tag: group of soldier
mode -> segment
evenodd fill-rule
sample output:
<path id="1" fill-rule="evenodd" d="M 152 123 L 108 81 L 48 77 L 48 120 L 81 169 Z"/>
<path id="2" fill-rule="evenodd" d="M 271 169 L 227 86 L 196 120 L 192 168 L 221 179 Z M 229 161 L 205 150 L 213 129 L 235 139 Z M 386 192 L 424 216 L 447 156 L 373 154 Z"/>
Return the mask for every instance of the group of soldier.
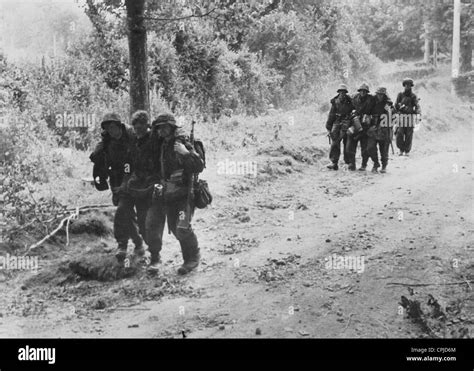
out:
<path id="1" fill-rule="evenodd" d="M 183 263 L 178 270 L 178 274 L 187 274 L 199 265 L 200 253 L 197 238 L 190 224 L 195 205 L 189 191 L 195 175 L 203 171 L 205 164 L 204 149 L 193 145 L 194 141 L 184 134 L 172 114 L 161 114 L 150 124 L 148 112 L 140 110 L 131 115 L 131 128 L 122 123 L 120 117 L 114 113 L 106 114 L 101 122 L 102 139 L 89 158 L 94 164 L 93 174 L 95 187 L 100 190 L 111 188 L 113 204 L 117 207 L 114 219 L 114 235 L 118 245 L 116 257 L 121 265 L 127 258 L 128 242 L 130 238 L 135 246 L 135 256 L 144 257 L 147 253 L 144 243 L 148 246 L 149 270 L 160 271 L 163 232 L 167 221 L 168 229 L 180 243 Z M 392 125 L 382 125 L 383 116 L 393 112 L 408 114 L 420 114 L 420 109 L 416 95 L 412 92 L 413 80 L 408 78 L 403 81 L 404 91 L 399 94 L 394 105 L 387 94 L 386 88 L 380 86 L 372 96 L 366 82 L 361 85 L 356 95 L 350 98 L 346 84 L 340 85 L 337 96 L 331 100 L 331 108 L 326 126 L 332 143 L 329 156 L 332 163 L 328 168 L 337 171 L 342 142 L 344 158 L 349 170 L 356 171 L 356 150 L 360 141 L 362 157 L 361 171 L 365 171 L 370 158 L 373 162 L 372 172 L 378 172 L 380 167 L 378 152 L 380 152 L 382 172 L 386 173 L 389 157 L 389 149 L 392 139 Z M 414 127 L 397 127 L 396 137 L 400 155 L 408 155 L 411 149 Z"/>
<path id="2" fill-rule="evenodd" d="M 133 128 L 127 127 L 116 113 L 106 114 L 101 122 L 102 139 L 89 158 L 94 164 L 94 182 L 98 190 L 107 190 L 110 182 L 113 203 L 117 207 L 114 219 L 114 235 L 118 245 L 116 256 L 119 263 L 123 265 L 127 258 L 127 249 L 129 238 L 134 243 L 136 256 L 141 257 L 149 256 L 149 269 L 155 271 L 160 270 L 163 231 L 167 219 L 168 229 L 179 241 L 184 262 L 178 270 L 178 274 L 187 274 L 199 265 L 200 254 L 197 238 L 190 224 L 194 208 L 193 201 L 189 197 L 189 186 L 193 179 L 193 175 L 202 172 L 204 168 L 204 155 L 191 144 L 190 139 L 177 124 L 174 116 L 170 114 L 159 115 L 151 124 L 147 111 L 137 111 L 132 115 L 131 122 Z M 149 253 L 147 253 L 144 243 L 148 246 Z"/>
<path id="3" fill-rule="evenodd" d="M 404 90 L 398 94 L 395 106 L 389 97 L 385 87 L 380 87 L 376 90 L 375 95 L 370 95 L 370 89 L 367 83 L 363 83 L 359 88 L 357 93 L 351 98 L 348 94 L 348 87 L 342 83 L 337 90 L 338 95 L 331 100 L 331 108 L 326 125 L 331 144 L 329 156 L 331 163 L 328 168 L 332 170 L 338 170 L 342 143 L 344 161 L 348 166 L 348 170 L 356 171 L 356 155 L 358 143 L 360 142 L 362 162 L 359 170 L 365 172 L 370 158 L 373 163 L 372 173 L 378 173 L 381 164 L 380 173 L 386 173 L 389 159 L 389 149 L 392 144 L 393 130 L 391 123 L 385 120 L 393 114 L 410 115 L 420 115 L 419 100 L 412 90 L 415 82 L 410 78 L 405 78 L 402 83 Z M 400 125 L 395 129 L 396 143 L 401 155 L 409 156 L 412 146 L 414 125 Z M 415 120 L 409 120 L 411 124 Z M 379 152 L 381 163 L 379 162 Z"/>

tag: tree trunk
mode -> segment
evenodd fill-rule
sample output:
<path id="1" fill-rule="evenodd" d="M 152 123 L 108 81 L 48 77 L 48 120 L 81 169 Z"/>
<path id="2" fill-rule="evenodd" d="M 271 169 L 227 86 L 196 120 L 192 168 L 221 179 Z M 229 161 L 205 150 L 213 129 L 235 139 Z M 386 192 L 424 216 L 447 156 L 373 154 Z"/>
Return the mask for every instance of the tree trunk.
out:
<path id="1" fill-rule="evenodd" d="M 130 73 L 130 114 L 138 110 L 144 110 L 149 111 L 149 96 L 148 79 L 147 56 L 147 37 L 146 28 L 144 22 L 145 0 L 125 0 L 127 12 L 128 39 L 129 47 Z"/>
<path id="2" fill-rule="evenodd" d="M 461 72 L 468 72 L 472 70 L 472 53 L 473 49 L 472 42 L 472 37 L 468 34 L 463 41 L 461 47 Z"/>
<path id="3" fill-rule="evenodd" d="M 457 78 L 459 75 L 459 65 L 460 43 L 460 26 L 461 0 L 454 0 L 453 23 L 453 33 L 452 56 L 452 78 Z"/>
<path id="4" fill-rule="evenodd" d="M 430 48 L 429 29 L 428 23 L 429 22 L 425 21 L 424 26 L 424 62 L 427 66 L 430 62 Z"/>

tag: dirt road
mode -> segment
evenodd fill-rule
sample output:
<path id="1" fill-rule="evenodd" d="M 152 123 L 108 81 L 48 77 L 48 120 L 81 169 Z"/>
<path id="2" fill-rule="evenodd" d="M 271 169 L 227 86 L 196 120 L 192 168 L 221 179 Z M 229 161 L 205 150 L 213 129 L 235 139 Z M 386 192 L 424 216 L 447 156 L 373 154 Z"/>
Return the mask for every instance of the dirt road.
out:
<path id="1" fill-rule="evenodd" d="M 53 280 L 21 288 L 22 276 L 5 282 L 0 337 L 219 337 L 452 337 L 473 336 L 474 306 L 472 291 L 474 276 L 473 172 L 472 131 L 464 125 L 455 132 L 445 133 L 427 142 L 416 139 L 414 153 L 409 157 L 391 156 L 388 175 L 343 171 L 331 172 L 324 169 L 325 159 L 304 165 L 293 159 L 268 156 L 267 160 L 279 165 L 287 175 L 276 176 L 271 183 L 247 179 L 247 184 L 232 185 L 230 179 L 216 206 L 198 214 L 195 224 L 202 248 L 202 263 L 198 271 L 185 278 L 177 278 L 173 270 L 179 261 L 178 243 L 168 236 L 165 240 L 164 262 L 168 261 L 160 277 L 149 277 L 145 274 L 105 284 L 82 281 L 69 284 L 61 281 L 53 292 L 48 292 Z M 109 251 L 113 245 L 112 239 L 81 238 L 67 254 L 73 256 L 73 251 L 99 248 Z M 360 265 L 327 267 L 329 257 L 339 261 L 341 257 L 352 257 Z M 409 308 L 401 305 L 401 296 L 419 304 L 423 314 L 417 318 Z M 38 302 L 42 307 L 31 315 L 17 312 L 20 306 L 38 309 Z M 121 307 L 118 298 L 134 298 Z M 165 286 L 171 293 L 153 295 Z"/>

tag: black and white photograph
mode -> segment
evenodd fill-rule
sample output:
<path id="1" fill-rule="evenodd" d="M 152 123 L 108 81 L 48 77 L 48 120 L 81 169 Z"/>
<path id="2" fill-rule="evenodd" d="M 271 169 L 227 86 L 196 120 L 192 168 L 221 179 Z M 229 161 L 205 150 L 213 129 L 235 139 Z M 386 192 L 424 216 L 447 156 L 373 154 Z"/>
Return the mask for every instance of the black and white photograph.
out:
<path id="1" fill-rule="evenodd" d="M 457 365 L 465 356 L 455 344 L 467 344 L 474 336 L 474 212 L 473 203 L 474 45 L 473 0 L 0 0 L 0 339 L 26 339 L 5 356 L 26 365 L 54 365 L 61 357 L 60 348 L 35 346 L 34 339 L 157 340 L 179 345 L 196 339 L 268 341 L 285 339 L 289 347 L 315 340 L 398 340 L 413 341 L 399 357 L 400 365 Z M 446 345 L 424 346 L 414 341 L 446 341 Z M 314 360 L 330 354 L 314 348 Z M 383 356 L 367 348 L 365 358 Z M 210 358 L 220 352 L 205 348 Z M 350 359 L 342 352 L 331 357 Z"/>

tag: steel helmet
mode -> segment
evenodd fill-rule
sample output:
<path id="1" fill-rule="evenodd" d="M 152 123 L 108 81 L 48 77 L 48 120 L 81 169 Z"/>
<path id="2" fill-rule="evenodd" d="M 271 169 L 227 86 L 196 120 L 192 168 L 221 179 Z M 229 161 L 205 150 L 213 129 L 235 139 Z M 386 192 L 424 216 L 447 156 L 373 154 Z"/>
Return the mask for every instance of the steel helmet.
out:
<path id="1" fill-rule="evenodd" d="M 359 88 L 358 91 L 360 92 L 362 90 L 366 90 L 368 92 L 370 91 L 369 87 L 367 83 L 363 83 Z"/>
<path id="2" fill-rule="evenodd" d="M 176 120 L 174 116 L 173 115 L 169 113 L 159 115 L 153 122 L 152 125 L 154 127 L 166 124 L 169 124 L 175 127 L 178 127 L 177 123 L 176 125 Z"/>
<path id="3" fill-rule="evenodd" d="M 405 78 L 403 81 L 402 86 L 410 85 L 412 88 L 414 85 L 414 80 L 410 78 Z"/>
<path id="4" fill-rule="evenodd" d="M 114 122 L 120 124 L 121 124 L 121 121 L 119 115 L 115 113 L 108 113 L 104 115 L 104 116 L 101 123 L 101 127 L 104 131 L 105 129 L 105 124 Z"/>
<path id="5" fill-rule="evenodd" d="M 343 84 L 340 84 L 338 88 L 337 92 L 344 91 L 346 91 L 346 93 L 348 92 L 348 88 L 347 85 Z"/>

